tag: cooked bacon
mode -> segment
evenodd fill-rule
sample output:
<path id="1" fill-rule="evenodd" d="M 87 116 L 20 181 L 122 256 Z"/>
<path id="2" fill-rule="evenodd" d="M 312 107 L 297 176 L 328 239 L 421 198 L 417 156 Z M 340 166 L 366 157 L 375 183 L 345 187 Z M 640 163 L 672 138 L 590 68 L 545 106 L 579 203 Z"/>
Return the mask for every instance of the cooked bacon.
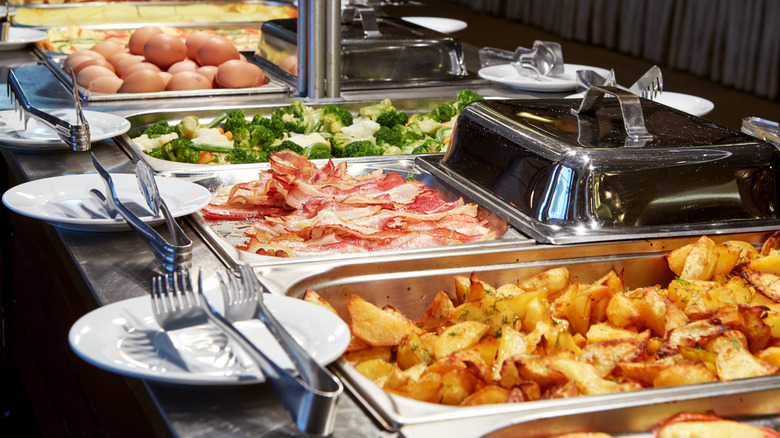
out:
<path id="1" fill-rule="evenodd" d="M 478 217 L 478 206 L 459 199 L 448 203 L 422 182 L 407 180 L 396 172 L 383 173 L 380 169 L 361 176 L 348 175 L 346 162 L 336 165 L 331 161 L 319 168 L 305 158 L 290 151 L 272 154 L 270 170 L 261 172 L 257 180 L 236 185 L 231 188 L 224 204 L 212 203 L 201 211 L 208 220 L 256 219 L 244 232 L 248 239 L 239 249 L 264 255 L 281 256 L 295 256 L 419 248 L 495 239 L 499 235 L 488 227 L 489 223 Z"/>

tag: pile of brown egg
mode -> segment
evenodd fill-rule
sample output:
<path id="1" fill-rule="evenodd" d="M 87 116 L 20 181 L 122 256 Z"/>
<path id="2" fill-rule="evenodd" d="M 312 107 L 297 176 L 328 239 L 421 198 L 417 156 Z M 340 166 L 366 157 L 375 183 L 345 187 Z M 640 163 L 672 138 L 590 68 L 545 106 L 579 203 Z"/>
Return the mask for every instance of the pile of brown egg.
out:
<path id="1" fill-rule="evenodd" d="M 183 40 L 177 36 L 165 33 L 157 26 L 143 26 L 131 34 L 127 47 L 123 47 L 115 42 L 106 40 L 96 44 L 88 50 L 78 50 L 67 56 L 62 67 L 67 71 L 75 73 L 77 83 L 92 92 L 101 93 L 150 93 L 166 91 L 198 90 L 216 88 L 240 88 L 257 87 L 266 84 L 268 80 L 260 67 L 247 61 L 230 40 L 204 31 L 196 31 Z"/>

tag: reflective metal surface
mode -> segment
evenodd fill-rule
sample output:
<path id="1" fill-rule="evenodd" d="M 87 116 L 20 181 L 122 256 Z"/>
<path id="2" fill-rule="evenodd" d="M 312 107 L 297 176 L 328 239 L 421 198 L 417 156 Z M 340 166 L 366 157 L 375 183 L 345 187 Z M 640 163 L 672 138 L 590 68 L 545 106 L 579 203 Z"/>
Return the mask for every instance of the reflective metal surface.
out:
<path id="1" fill-rule="evenodd" d="M 540 100 L 473 102 L 461 112 L 449 151 L 442 160 L 421 157 L 419 164 L 502 216 L 519 229 L 538 241 L 558 244 L 687 234 L 698 232 L 719 233 L 776 229 L 780 224 L 780 218 L 777 214 L 780 153 L 775 147 L 749 136 L 647 100 L 642 100 L 645 124 L 653 138 L 648 141 L 627 136 L 617 99 L 603 99 L 601 108 L 587 114 L 571 114 L 580 102 L 574 99 Z"/>

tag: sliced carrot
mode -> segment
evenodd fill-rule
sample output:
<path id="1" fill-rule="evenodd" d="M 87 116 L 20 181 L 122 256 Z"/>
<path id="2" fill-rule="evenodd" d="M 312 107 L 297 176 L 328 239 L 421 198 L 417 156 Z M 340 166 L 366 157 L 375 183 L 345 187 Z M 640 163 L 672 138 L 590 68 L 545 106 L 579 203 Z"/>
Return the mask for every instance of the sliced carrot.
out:
<path id="1" fill-rule="evenodd" d="M 209 162 L 213 159 L 213 153 L 209 151 L 201 151 L 199 157 L 198 164 L 205 164 Z"/>

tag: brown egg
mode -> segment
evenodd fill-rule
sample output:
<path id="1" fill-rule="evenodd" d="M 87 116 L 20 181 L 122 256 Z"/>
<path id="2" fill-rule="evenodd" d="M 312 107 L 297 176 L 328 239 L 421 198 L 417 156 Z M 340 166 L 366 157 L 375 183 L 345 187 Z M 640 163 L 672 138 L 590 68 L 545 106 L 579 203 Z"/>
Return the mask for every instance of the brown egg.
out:
<path id="1" fill-rule="evenodd" d="M 108 58 L 109 63 L 111 63 L 115 68 L 116 70 L 118 62 L 126 58 L 133 56 L 137 56 L 139 55 L 134 55 L 127 51 L 126 51 L 116 53 L 115 54 Z"/>
<path id="2" fill-rule="evenodd" d="M 190 60 L 197 61 L 197 51 L 203 43 L 208 39 L 215 35 L 207 31 L 196 31 L 188 36 L 185 42 L 187 49 L 187 55 Z"/>
<path id="3" fill-rule="evenodd" d="M 73 72 L 77 75 L 82 70 L 86 67 L 92 65 L 99 65 L 105 67 L 115 73 L 115 67 L 107 61 L 103 59 L 92 58 L 82 62 L 72 68 Z"/>
<path id="4" fill-rule="evenodd" d="M 80 55 L 82 56 L 68 57 L 63 63 L 63 68 L 66 72 L 70 73 L 70 71 L 75 69 L 79 65 L 87 61 L 99 59 L 84 55 Z"/>
<path id="5" fill-rule="evenodd" d="M 164 80 L 159 73 L 148 69 L 143 69 L 135 72 L 125 78 L 123 83 L 117 92 L 122 93 L 134 93 L 157 92 L 164 91 L 165 85 Z"/>
<path id="6" fill-rule="evenodd" d="M 254 64 L 237 60 L 231 60 L 224 63 L 219 66 L 215 78 L 216 83 L 221 87 L 226 88 L 240 88 L 255 87 L 258 83 L 262 84 L 264 80 L 264 74 L 262 70 Z"/>
<path id="7" fill-rule="evenodd" d="M 166 91 L 196 90 L 203 89 L 212 89 L 211 80 L 200 74 L 193 72 L 183 71 L 173 75 L 166 87 Z"/>
<path id="8" fill-rule="evenodd" d="M 143 56 L 137 55 L 132 55 L 122 59 L 117 62 L 115 66 L 115 69 L 119 77 L 125 77 L 124 70 L 133 65 L 144 62 Z"/>
<path id="9" fill-rule="evenodd" d="M 297 55 L 290 55 L 279 62 L 278 67 L 282 70 L 297 76 L 298 72 L 298 60 Z"/>
<path id="10" fill-rule="evenodd" d="M 186 59 L 175 63 L 168 67 L 167 72 L 174 74 L 185 71 L 194 72 L 199 68 L 198 64 L 193 61 L 189 59 Z"/>
<path id="11" fill-rule="evenodd" d="M 151 63 L 145 62 L 138 63 L 132 64 L 123 69 L 121 73 L 121 77 L 126 77 L 139 70 L 143 70 L 144 69 L 153 71 L 157 73 L 161 72 L 161 69 L 155 65 Z"/>
<path id="12" fill-rule="evenodd" d="M 124 51 L 123 47 L 116 42 L 109 40 L 99 42 L 92 46 L 91 50 L 100 53 L 103 57 L 107 59 L 116 53 Z"/>
<path id="13" fill-rule="evenodd" d="M 87 56 L 93 58 L 106 58 L 102 54 L 96 51 L 87 49 L 80 49 L 82 50 L 77 50 L 73 52 L 66 57 L 66 62 L 71 58 L 82 56 Z"/>
<path id="14" fill-rule="evenodd" d="M 177 36 L 162 33 L 150 37 L 144 46 L 143 53 L 147 61 L 156 65 L 162 69 L 166 69 L 173 64 L 187 58 L 187 49 L 185 43 Z"/>
<path id="15" fill-rule="evenodd" d="M 218 66 L 227 61 L 239 59 L 239 52 L 232 42 L 222 37 L 215 36 L 205 41 L 200 47 L 197 52 L 197 61 L 201 66 L 208 65 Z"/>
<path id="16" fill-rule="evenodd" d="M 100 76 L 105 76 L 116 77 L 115 73 L 105 67 L 97 65 L 92 65 L 86 67 L 80 71 L 76 77 L 76 82 L 83 87 L 87 87 L 89 83 L 96 78 Z"/>
<path id="17" fill-rule="evenodd" d="M 197 69 L 196 72 L 206 77 L 210 80 L 212 84 L 212 88 L 216 88 L 218 84 L 214 81 L 218 68 L 217 66 L 202 66 Z"/>
<path id="18" fill-rule="evenodd" d="M 128 44 L 128 48 L 130 52 L 136 55 L 143 55 L 144 46 L 151 36 L 163 33 L 163 32 L 158 26 L 148 25 L 137 29 L 131 34 Z"/>
<path id="19" fill-rule="evenodd" d="M 169 82 L 173 75 L 170 73 L 166 71 L 161 71 L 159 74 L 161 78 L 162 78 L 165 85 L 167 87 L 168 82 Z"/>
<path id="20" fill-rule="evenodd" d="M 100 93 L 113 94 L 117 93 L 119 89 L 123 83 L 122 79 L 115 76 L 99 76 L 94 79 L 87 85 L 87 89 L 91 92 Z"/>

